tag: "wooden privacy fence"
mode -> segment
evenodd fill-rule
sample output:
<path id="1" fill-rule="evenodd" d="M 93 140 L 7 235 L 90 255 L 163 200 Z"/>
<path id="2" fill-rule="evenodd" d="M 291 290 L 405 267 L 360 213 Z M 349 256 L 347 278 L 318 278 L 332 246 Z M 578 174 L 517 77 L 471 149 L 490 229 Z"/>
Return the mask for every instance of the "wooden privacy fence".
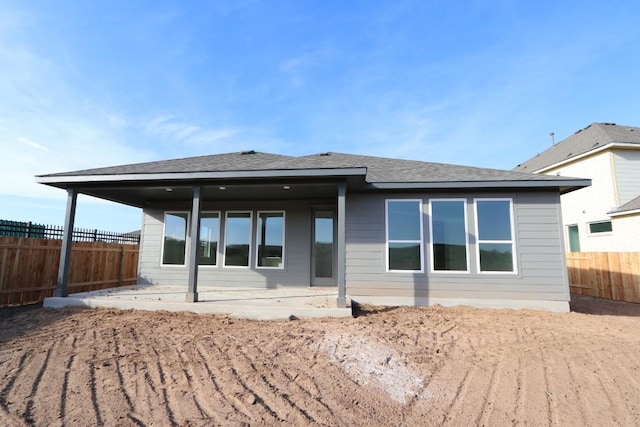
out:
<path id="1" fill-rule="evenodd" d="M 42 239 L 0 236 L 0 307 L 33 303 L 53 295 L 56 286 L 61 246 L 62 241 Z M 92 242 L 73 242 L 69 276 L 69 292 L 80 292 L 134 284 L 136 283 L 139 245 Z"/>
<path id="2" fill-rule="evenodd" d="M 571 293 L 596 297 L 619 301 L 640 303 L 640 252 L 580 252 L 567 254 L 568 273 Z"/>

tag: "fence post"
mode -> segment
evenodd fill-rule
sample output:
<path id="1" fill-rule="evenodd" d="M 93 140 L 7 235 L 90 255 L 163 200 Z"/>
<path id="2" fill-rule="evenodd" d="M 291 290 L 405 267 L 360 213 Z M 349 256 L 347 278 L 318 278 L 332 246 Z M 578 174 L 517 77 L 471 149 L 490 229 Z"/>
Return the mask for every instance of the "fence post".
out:
<path id="1" fill-rule="evenodd" d="M 123 286 L 124 276 L 125 254 L 125 247 L 123 244 L 121 247 L 120 259 L 119 270 L 118 283 L 118 287 Z"/>

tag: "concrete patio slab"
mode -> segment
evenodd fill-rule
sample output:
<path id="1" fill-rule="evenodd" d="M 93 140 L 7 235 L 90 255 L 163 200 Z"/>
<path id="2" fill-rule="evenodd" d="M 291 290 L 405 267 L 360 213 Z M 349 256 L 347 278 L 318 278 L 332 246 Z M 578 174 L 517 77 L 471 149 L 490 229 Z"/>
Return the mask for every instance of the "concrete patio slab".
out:
<path id="1" fill-rule="evenodd" d="M 297 318 L 352 317 L 350 302 L 347 308 L 336 308 L 337 288 L 311 288 L 263 289 L 249 288 L 203 287 L 198 291 L 199 303 L 186 302 L 187 287 L 151 285 L 135 285 L 123 287 L 71 294 L 67 297 L 53 297 L 44 299 L 45 308 L 84 307 L 94 308 L 102 307 L 156 311 L 161 310 L 177 312 L 186 311 L 197 313 L 225 314 L 231 317 L 261 320 L 285 320 L 293 316 Z"/>

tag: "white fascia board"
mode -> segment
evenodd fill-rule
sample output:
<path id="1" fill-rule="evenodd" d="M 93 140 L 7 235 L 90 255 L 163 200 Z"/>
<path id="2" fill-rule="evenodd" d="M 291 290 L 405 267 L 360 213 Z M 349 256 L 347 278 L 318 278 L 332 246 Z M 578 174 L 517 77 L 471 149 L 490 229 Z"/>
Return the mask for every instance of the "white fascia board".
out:
<path id="1" fill-rule="evenodd" d="M 626 143 L 618 143 L 614 142 L 598 148 L 567 159 L 542 168 L 537 170 L 531 173 L 540 174 L 546 172 L 550 170 L 564 165 L 581 159 L 587 157 L 597 154 L 608 149 L 617 148 L 640 149 L 640 144 Z"/>
<path id="2" fill-rule="evenodd" d="M 633 215 L 640 214 L 640 209 L 633 209 L 635 210 L 631 210 L 616 212 L 612 212 L 606 213 L 611 217 L 617 217 L 629 215 Z"/>
<path id="3" fill-rule="evenodd" d="M 371 183 L 367 184 L 368 188 L 381 190 L 404 189 L 450 189 L 457 188 L 461 189 L 468 188 L 529 188 L 552 187 L 585 187 L 590 185 L 591 180 L 587 179 L 578 179 L 574 180 L 569 180 L 511 181 L 456 181 L 434 182 L 417 182 L 395 183 Z"/>
<path id="4" fill-rule="evenodd" d="M 294 178 L 317 177 L 366 176 L 367 168 L 332 168 L 330 169 L 315 169 L 281 170 L 235 171 L 203 172 L 160 173 L 148 174 L 116 174 L 94 175 L 52 176 L 37 176 L 35 182 L 45 184 L 68 184 L 114 182 L 132 182 L 163 181 L 168 180 L 172 181 L 210 179 L 232 179 L 255 178 Z"/>

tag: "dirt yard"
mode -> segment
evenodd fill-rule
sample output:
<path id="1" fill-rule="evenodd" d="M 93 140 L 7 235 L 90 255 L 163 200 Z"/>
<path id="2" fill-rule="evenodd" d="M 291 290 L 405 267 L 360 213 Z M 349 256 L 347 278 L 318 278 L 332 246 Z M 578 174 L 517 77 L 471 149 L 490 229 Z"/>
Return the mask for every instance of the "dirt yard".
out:
<path id="1" fill-rule="evenodd" d="M 106 425 L 162 426 L 261 425 L 540 425 L 585 426 L 640 425 L 640 306 L 582 299 L 573 304 L 574 313 L 564 314 L 531 311 L 485 310 L 465 308 L 369 308 L 353 319 L 270 322 L 235 320 L 217 316 L 177 313 L 76 309 L 50 310 L 34 307 L 0 309 L 0 425 L 71 426 Z"/>

